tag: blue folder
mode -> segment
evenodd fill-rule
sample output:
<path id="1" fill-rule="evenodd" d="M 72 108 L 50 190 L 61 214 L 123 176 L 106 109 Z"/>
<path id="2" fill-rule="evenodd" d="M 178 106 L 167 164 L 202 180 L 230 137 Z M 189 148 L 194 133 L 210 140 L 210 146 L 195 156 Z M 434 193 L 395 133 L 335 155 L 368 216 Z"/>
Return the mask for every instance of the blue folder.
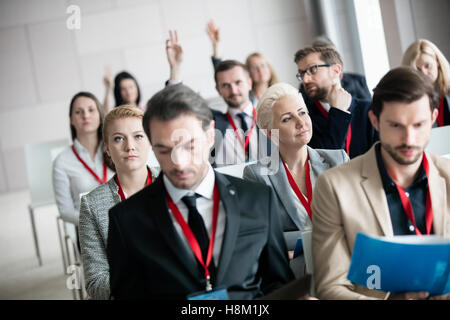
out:
<path id="1" fill-rule="evenodd" d="M 385 237 L 372 237 L 358 232 L 355 242 L 348 278 L 353 283 L 373 289 L 392 292 L 409 292 L 426 291 L 433 295 L 450 294 L 450 239 L 434 236 L 407 236 Z"/>

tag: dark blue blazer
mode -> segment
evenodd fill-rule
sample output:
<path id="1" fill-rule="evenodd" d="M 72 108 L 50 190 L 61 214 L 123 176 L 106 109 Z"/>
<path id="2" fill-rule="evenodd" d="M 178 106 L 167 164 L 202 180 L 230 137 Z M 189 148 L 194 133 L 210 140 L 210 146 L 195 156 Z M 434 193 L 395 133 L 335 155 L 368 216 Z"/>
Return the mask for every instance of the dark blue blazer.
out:
<path id="1" fill-rule="evenodd" d="M 351 123 L 352 137 L 350 147 L 350 153 L 349 157 L 353 158 L 364 153 L 370 149 L 374 142 L 378 140 L 378 134 L 371 125 L 368 115 L 369 110 L 372 102 L 368 100 L 361 100 L 353 98 L 349 109 L 350 114 L 335 108 L 331 108 L 328 115 L 328 120 L 324 116 L 316 106 L 315 103 L 304 95 L 305 102 L 307 106 L 313 125 L 313 137 L 308 145 L 313 148 L 328 149 L 345 149 L 345 141 L 347 136 L 349 124 Z"/>
<path id="2" fill-rule="evenodd" d="M 355 98 L 367 100 L 371 100 L 372 98 L 371 94 L 369 90 L 366 82 L 366 78 L 362 75 L 354 73 L 344 73 L 343 77 L 341 80 L 341 86 Z"/>

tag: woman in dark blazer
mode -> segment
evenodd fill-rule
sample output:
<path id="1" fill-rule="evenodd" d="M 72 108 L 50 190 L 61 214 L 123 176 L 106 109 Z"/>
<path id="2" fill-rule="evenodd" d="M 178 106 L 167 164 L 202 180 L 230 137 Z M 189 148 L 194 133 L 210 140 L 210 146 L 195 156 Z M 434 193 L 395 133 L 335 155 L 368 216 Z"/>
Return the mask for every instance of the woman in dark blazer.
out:
<path id="1" fill-rule="evenodd" d="M 103 137 L 105 148 L 115 167 L 117 174 L 106 183 L 100 186 L 81 198 L 79 225 L 79 238 L 87 292 L 91 299 L 110 299 L 109 268 L 106 252 L 108 235 L 109 217 L 108 213 L 110 208 L 129 197 L 151 183 L 159 173 L 159 168 L 151 168 L 147 166 L 150 144 L 142 126 L 143 111 L 136 107 L 129 105 L 124 105 L 110 111 L 105 118 L 103 128 Z"/>
<path id="2" fill-rule="evenodd" d="M 266 134 L 278 148 L 279 153 L 273 152 L 270 158 L 261 159 L 258 163 L 247 166 L 244 170 L 244 179 L 261 182 L 273 188 L 278 198 L 281 210 L 280 214 L 287 246 L 292 259 L 292 251 L 301 232 L 311 229 L 312 213 L 310 207 L 313 195 L 312 190 L 318 176 L 327 169 L 341 164 L 350 160 L 344 150 L 313 149 L 307 146 L 312 136 L 312 125 L 307 108 L 301 95 L 295 87 L 285 83 L 279 83 L 270 87 L 263 95 L 257 106 L 257 124 Z"/>

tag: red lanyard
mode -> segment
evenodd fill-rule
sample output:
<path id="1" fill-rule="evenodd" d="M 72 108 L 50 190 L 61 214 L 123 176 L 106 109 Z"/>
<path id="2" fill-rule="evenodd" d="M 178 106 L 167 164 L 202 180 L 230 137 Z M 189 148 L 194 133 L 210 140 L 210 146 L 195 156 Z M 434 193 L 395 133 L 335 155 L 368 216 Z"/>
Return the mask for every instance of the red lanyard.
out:
<path id="1" fill-rule="evenodd" d="M 311 220 L 312 220 L 312 212 L 311 208 L 312 198 L 312 186 L 310 177 L 309 156 L 309 154 L 306 161 L 305 172 L 305 184 L 306 182 L 307 195 L 308 199 L 305 199 L 304 195 L 303 195 L 293 177 L 286 165 L 284 161 L 282 161 L 286 172 L 289 183 L 291 187 L 292 188 L 306 210 Z"/>
<path id="2" fill-rule="evenodd" d="M 351 125 L 350 123 L 348 130 L 348 132 L 346 138 L 345 146 L 345 150 L 348 155 L 350 155 L 350 148 L 352 132 L 351 131 Z M 319 110 L 324 116 L 327 120 L 328 118 L 328 113 L 319 101 L 315 100 L 315 104 Z"/>
<path id="3" fill-rule="evenodd" d="M 211 234 L 206 261 L 206 264 L 203 260 L 202 252 L 198 243 L 190 227 L 186 222 L 178 208 L 172 199 L 167 191 L 166 192 L 167 199 L 169 207 L 182 230 L 195 256 L 204 268 L 205 272 L 206 286 L 206 291 L 211 291 L 212 289 L 210 281 L 210 273 L 208 269 L 211 262 L 217 225 L 218 218 L 219 204 L 220 200 L 219 193 L 217 186 L 215 184 L 213 194 L 213 212 L 212 229 Z"/>
<path id="4" fill-rule="evenodd" d="M 97 174 L 86 164 L 84 160 L 81 159 L 74 146 L 73 144 L 72 147 L 73 152 L 77 158 L 82 164 L 100 184 L 104 184 L 107 180 L 107 166 L 105 160 L 103 163 L 103 180 L 99 178 Z"/>
<path id="5" fill-rule="evenodd" d="M 443 104 L 444 99 L 442 96 L 440 99 L 440 104 L 439 111 L 438 115 L 437 120 L 438 127 L 444 126 L 444 102 Z"/>
<path id="6" fill-rule="evenodd" d="M 410 200 L 405 191 L 401 186 L 397 185 L 394 181 L 398 191 L 402 204 L 404 210 L 408 218 L 411 222 L 415 229 L 417 235 L 422 235 L 420 231 L 417 227 L 413 210 Z M 426 232 L 428 236 L 431 232 L 433 220 L 433 213 L 432 208 L 430 191 L 428 186 L 426 201 L 426 209 L 425 213 L 426 227 Z M 422 162 L 428 181 L 429 179 L 429 164 L 427 159 L 425 153 L 423 153 L 423 162 Z"/>
<path id="7" fill-rule="evenodd" d="M 257 116 L 255 107 L 253 105 L 253 122 L 249 132 L 245 139 L 245 144 L 242 140 L 237 131 L 237 128 L 229 112 L 226 113 L 227 118 L 233 129 L 236 136 L 238 140 L 244 148 L 246 151 L 249 144 L 251 135 L 252 135 L 253 129 L 255 127 L 256 121 Z"/>
<path id="8" fill-rule="evenodd" d="M 114 178 L 115 181 L 118 187 L 118 193 L 122 202 L 124 200 L 126 199 L 125 195 L 121 186 L 117 174 Z M 149 169 L 147 167 L 148 173 L 146 181 L 146 186 L 150 185 L 152 182 L 151 173 Z"/>

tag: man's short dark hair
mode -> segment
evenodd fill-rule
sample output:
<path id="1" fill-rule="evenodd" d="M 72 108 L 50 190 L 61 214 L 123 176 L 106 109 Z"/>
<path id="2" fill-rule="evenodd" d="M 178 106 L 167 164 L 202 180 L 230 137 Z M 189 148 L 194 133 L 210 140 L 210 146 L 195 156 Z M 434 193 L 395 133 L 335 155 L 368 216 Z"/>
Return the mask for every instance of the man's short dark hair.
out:
<path id="1" fill-rule="evenodd" d="M 396 102 L 411 103 L 420 99 L 426 94 L 429 98 L 431 111 L 438 107 L 439 101 L 438 95 L 430 79 L 415 69 L 408 67 L 400 67 L 391 70 L 384 76 L 373 90 L 374 94 L 371 109 L 378 119 L 382 111 L 384 102 Z"/>
<path id="2" fill-rule="evenodd" d="M 248 76 L 249 76 L 249 72 L 247 66 L 244 64 L 236 60 L 223 60 L 225 61 L 221 61 L 215 68 L 215 71 L 214 76 L 216 84 L 217 84 L 217 75 L 219 72 L 223 72 L 234 68 L 235 67 L 241 67 Z"/>
<path id="3" fill-rule="evenodd" d="M 295 53 L 294 60 L 296 64 L 301 60 L 311 54 L 315 53 L 319 53 L 319 58 L 327 64 L 339 64 L 343 68 L 344 65 L 342 57 L 339 53 L 333 46 L 320 45 L 318 46 L 308 46 L 304 48 L 299 50 Z"/>
<path id="4" fill-rule="evenodd" d="M 178 84 L 176 85 L 170 85 L 155 94 L 148 102 L 146 111 L 143 118 L 143 128 L 149 139 L 151 139 L 149 126 L 151 119 L 155 118 L 162 121 L 169 121 L 177 118 L 182 115 L 193 115 L 202 121 L 202 129 L 207 130 L 213 117 L 212 113 L 208 106 L 206 101 L 198 94 L 188 87 L 182 84 Z"/>

